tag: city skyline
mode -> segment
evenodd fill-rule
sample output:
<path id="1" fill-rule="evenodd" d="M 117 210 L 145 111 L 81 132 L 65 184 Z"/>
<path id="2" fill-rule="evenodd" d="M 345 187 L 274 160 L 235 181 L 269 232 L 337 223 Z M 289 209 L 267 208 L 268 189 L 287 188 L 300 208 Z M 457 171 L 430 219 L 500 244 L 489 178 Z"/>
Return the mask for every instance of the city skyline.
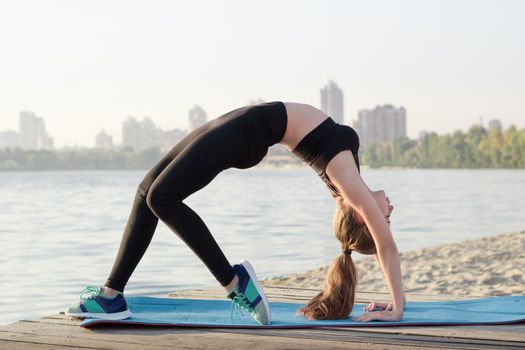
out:
<path id="1" fill-rule="evenodd" d="M 167 151 L 187 134 L 207 121 L 207 114 L 200 105 L 196 105 L 188 111 L 188 128 L 173 128 L 169 130 L 165 130 L 158 126 L 150 117 L 144 116 L 142 120 L 138 120 L 133 116 L 128 116 L 121 126 L 122 142 L 113 142 L 113 134 L 108 134 L 103 127 L 94 137 L 94 145 L 79 145 L 63 147 L 53 147 L 53 137 L 47 133 L 44 119 L 36 116 L 33 111 L 20 111 L 19 116 L 19 131 L 11 130 L 0 130 L 0 149 L 19 147 L 23 149 L 47 149 L 77 147 L 111 148 L 123 146 L 130 146 L 138 151 L 153 146 L 160 146 L 162 151 Z M 421 130 L 416 137 L 409 137 L 406 132 L 406 110 L 403 105 L 398 108 L 390 104 L 377 105 L 372 109 L 362 109 L 358 111 L 358 119 L 349 121 L 346 125 L 353 127 L 360 137 L 360 142 L 363 147 L 371 143 L 378 143 L 391 142 L 400 137 L 408 137 L 414 140 L 421 139 L 434 130 Z M 469 126 L 480 125 L 488 130 L 497 129 L 503 133 L 504 126 L 499 119 L 490 119 L 484 123 L 481 117 L 480 124 L 474 123 Z M 249 105 L 267 102 L 259 98 L 250 100 Z M 323 93 L 321 89 L 321 97 Z M 455 129 L 463 131 L 467 130 Z"/>
<path id="2" fill-rule="evenodd" d="M 255 98 L 307 103 L 320 108 L 318 90 L 326 81 L 334 80 L 344 92 L 345 123 L 356 120 L 358 111 L 384 104 L 403 105 L 410 115 L 406 133 L 413 139 L 423 130 L 448 133 L 456 129 L 464 130 L 481 119 L 498 119 L 506 126 L 513 124 L 520 128 L 525 127 L 525 70 L 521 67 L 525 57 L 525 45 L 522 39 L 525 26 L 520 17 L 525 11 L 525 1 L 371 1 L 367 2 L 347 1 L 269 1 L 262 3 L 236 1 L 157 2 L 113 2 L 21 1 L 0 3 L 0 130 L 16 130 L 18 112 L 25 110 L 32 111 L 45 120 L 48 133 L 53 137 L 55 147 L 93 145 L 94 136 L 102 129 L 114 136 L 114 143 L 122 142 L 119 131 L 124 120 L 130 115 L 149 116 L 163 129 L 187 128 L 187 110 L 196 104 L 203 106 L 210 120 L 242 105 Z"/>
<path id="3" fill-rule="evenodd" d="M 377 104 L 373 107 L 358 108 L 356 118 L 348 117 L 344 112 L 343 101 L 344 91 L 332 80 L 328 80 L 323 87 L 319 89 L 320 104 L 314 106 L 322 110 L 338 122 L 351 126 L 359 132 L 364 133 L 365 131 L 360 129 L 359 125 L 362 118 L 362 113 L 393 105 L 389 103 Z M 187 112 L 186 121 L 178 124 L 178 125 L 169 129 L 177 132 L 177 136 L 170 139 L 179 140 L 181 131 L 188 132 L 205 123 L 208 119 L 208 115 L 204 109 L 198 104 L 194 104 Z M 111 137 L 111 143 L 113 146 L 130 144 L 124 140 L 126 139 L 122 130 L 126 123 L 135 118 L 134 116 L 128 116 L 122 120 L 119 132 L 114 133 L 108 132 L 106 127 L 102 125 L 97 133 L 93 136 L 91 141 L 86 144 L 61 145 L 53 148 L 82 147 L 99 147 L 97 139 L 101 134 L 107 134 L 102 136 L 104 138 L 108 136 Z M 488 129 L 491 129 L 491 123 L 498 123 L 501 130 L 503 124 L 499 118 L 486 118 L 480 116 L 464 129 L 456 128 L 440 133 L 448 133 L 458 130 L 466 131 L 467 128 L 475 124 L 479 124 Z M 407 133 L 407 124 L 405 115 L 401 132 L 397 131 L 392 131 L 392 135 L 399 135 L 406 136 L 412 139 L 417 139 L 429 132 L 439 132 L 435 130 L 424 129 L 416 131 L 411 135 Z M 3 139 L 6 138 L 16 137 L 21 134 L 13 129 L 0 129 L 0 133 Z M 143 122 L 154 124 L 160 133 L 164 132 L 157 122 L 145 114 Z M 250 105 L 267 102 L 265 99 L 259 97 L 250 99 L 245 105 Z M 166 148 L 170 137 L 161 136 L 162 140 L 163 148 Z M 22 114 L 32 114 L 36 118 L 35 111 L 19 111 L 19 119 Z M 45 122 L 44 118 L 38 116 L 39 123 Z M 51 144 L 57 144 L 54 142 L 55 137 L 51 137 Z M 406 109 L 402 105 L 403 114 L 406 114 Z M 519 127 L 521 124 L 511 123 L 513 125 Z M 337 97 L 329 96 L 335 92 Z M 18 121 L 19 129 L 21 128 L 21 121 Z M 329 113 L 333 108 L 336 113 Z M 339 114 L 342 113 L 341 117 L 334 116 Z M 384 139 L 385 135 L 378 138 Z M 386 137 L 386 139 L 391 139 L 391 137 Z M 381 134 L 385 131 L 379 131 Z"/>

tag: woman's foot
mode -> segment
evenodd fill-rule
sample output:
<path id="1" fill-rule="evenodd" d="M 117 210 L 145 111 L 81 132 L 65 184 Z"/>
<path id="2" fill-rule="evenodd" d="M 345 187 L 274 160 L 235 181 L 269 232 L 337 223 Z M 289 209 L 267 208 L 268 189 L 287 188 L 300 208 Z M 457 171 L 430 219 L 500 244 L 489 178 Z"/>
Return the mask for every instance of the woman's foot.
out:
<path id="1" fill-rule="evenodd" d="M 227 297 L 233 300 L 234 304 L 250 313 L 259 324 L 266 325 L 271 322 L 271 314 L 268 301 L 261 286 L 259 284 L 254 270 L 250 263 L 245 259 L 237 264 L 233 265 L 233 267 L 238 278 L 238 282 L 234 288 L 228 293 Z"/>
<path id="2" fill-rule="evenodd" d="M 129 318 L 132 314 L 128 307 L 127 303 L 122 292 L 112 290 L 108 290 L 101 288 L 94 286 L 87 286 L 81 293 L 79 302 L 70 306 L 65 310 L 65 314 L 72 317 L 85 318 L 94 318 L 112 320 L 117 320 Z M 109 295 L 114 294 L 113 297 Z"/>

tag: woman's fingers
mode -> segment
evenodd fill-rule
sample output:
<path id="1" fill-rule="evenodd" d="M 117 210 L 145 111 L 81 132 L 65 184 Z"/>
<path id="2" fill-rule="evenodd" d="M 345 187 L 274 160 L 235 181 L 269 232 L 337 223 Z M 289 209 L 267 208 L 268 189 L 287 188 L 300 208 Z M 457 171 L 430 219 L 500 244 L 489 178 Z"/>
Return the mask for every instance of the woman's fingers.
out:
<path id="1" fill-rule="evenodd" d="M 357 317 L 353 317 L 352 320 L 358 322 L 367 322 L 372 320 L 370 314 L 371 313 L 364 313 L 364 314 Z"/>
<path id="2" fill-rule="evenodd" d="M 366 312 L 363 314 L 357 317 L 353 317 L 352 319 L 353 321 L 362 322 L 375 321 L 373 320 L 382 321 L 398 321 L 401 319 L 401 315 L 397 313 L 390 311 L 377 311 L 373 312 Z"/>
<path id="3" fill-rule="evenodd" d="M 375 308 L 375 304 L 374 302 L 370 302 L 369 304 L 363 307 L 363 311 L 367 311 L 367 312 L 371 311 Z"/>
<path id="4" fill-rule="evenodd" d="M 362 322 L 367 322 L 375 320 L 381 320 L 380 312 L 367 312 L 357 317 L 352 318 L 353 321 Z"/>
<path id="5" fill-rule="evenodd" d="M 392 305 L 391 303 L 383 302 L 370 302 L 367 306 L 363 307 L 363 310 L 369 312 L 378 310 L 382 310 L 391 311 L 392 309 Z"/>

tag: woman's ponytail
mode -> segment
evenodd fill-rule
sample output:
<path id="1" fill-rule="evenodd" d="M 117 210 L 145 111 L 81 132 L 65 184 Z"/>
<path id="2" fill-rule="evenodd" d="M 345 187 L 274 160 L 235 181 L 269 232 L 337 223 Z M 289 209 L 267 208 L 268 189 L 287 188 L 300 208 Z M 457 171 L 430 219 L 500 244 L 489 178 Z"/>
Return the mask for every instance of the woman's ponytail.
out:
<path id="1" fill-rule="evenodd" d="M 321 292 L 317 295 L 301 310 L 308 319 L 340 319 L 347 318 L 350 313 L 354 303 L 355 290 L 357 282 L 357 270 L 350 255 L 341 253 L 332 264 L 328 270 L 325 290 Z"/>
<path id="2" fill-rule="evenodd" d="M 374 254 L 376 251 L 374 242 L 370 233 L 365 225 L 357 223 L 354 216 L 353 209 L 349 207 L 339 207 L 334 214 L 333 223 L 333 228 L 336 236 L 341 244 L 342 252 L 331 265 L 328 270 L 327 274 L 325 290 L 319 293 L 308 302 L 305 307 L 298 310 L 310 319 L 340 319 L 347 318 L 351 313 L 354 302 L 356 288 L 358 277 L 356 267 L 351 256 L 351 251 L 356 251 L 363 254 Z"/>

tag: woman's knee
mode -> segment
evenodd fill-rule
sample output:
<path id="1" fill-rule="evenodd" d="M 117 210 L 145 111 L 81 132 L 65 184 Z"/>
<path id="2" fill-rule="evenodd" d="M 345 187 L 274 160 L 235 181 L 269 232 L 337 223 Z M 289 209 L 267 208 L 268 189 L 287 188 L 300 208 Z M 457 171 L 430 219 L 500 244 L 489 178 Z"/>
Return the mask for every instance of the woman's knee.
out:
<path id="1" fill-rule="evenodd" d="M 161 207 L 163 198 L 163 193 L 162 189 L 157 186 L 150 186 L 150 187 L 146 194 L 146 202 L 148 206 L 153 212 L 157 213 L 158 211 L 157 209 Z"/>
<path id="2" fill-rule="evenodd" d="M 149 207 L 157 216 L 162 215 L 163 210 L 169 209 L 171 211 L 180 203 L 182 202 L 182 198 L 172 191 L 168 191 L 160 184 L 154 183 L 149 189 L 146 196 L 146 202 Z"/>
<path id="3" fill-rule="evenodd" d="M 139 185 L 136 190 L 135 197 L 136 198 L 142 200 L 142 201 L 146 201 L 147 196 L 151 186 L 151 180 L 150 182 L 147 178 L 143 179 Z"/>

